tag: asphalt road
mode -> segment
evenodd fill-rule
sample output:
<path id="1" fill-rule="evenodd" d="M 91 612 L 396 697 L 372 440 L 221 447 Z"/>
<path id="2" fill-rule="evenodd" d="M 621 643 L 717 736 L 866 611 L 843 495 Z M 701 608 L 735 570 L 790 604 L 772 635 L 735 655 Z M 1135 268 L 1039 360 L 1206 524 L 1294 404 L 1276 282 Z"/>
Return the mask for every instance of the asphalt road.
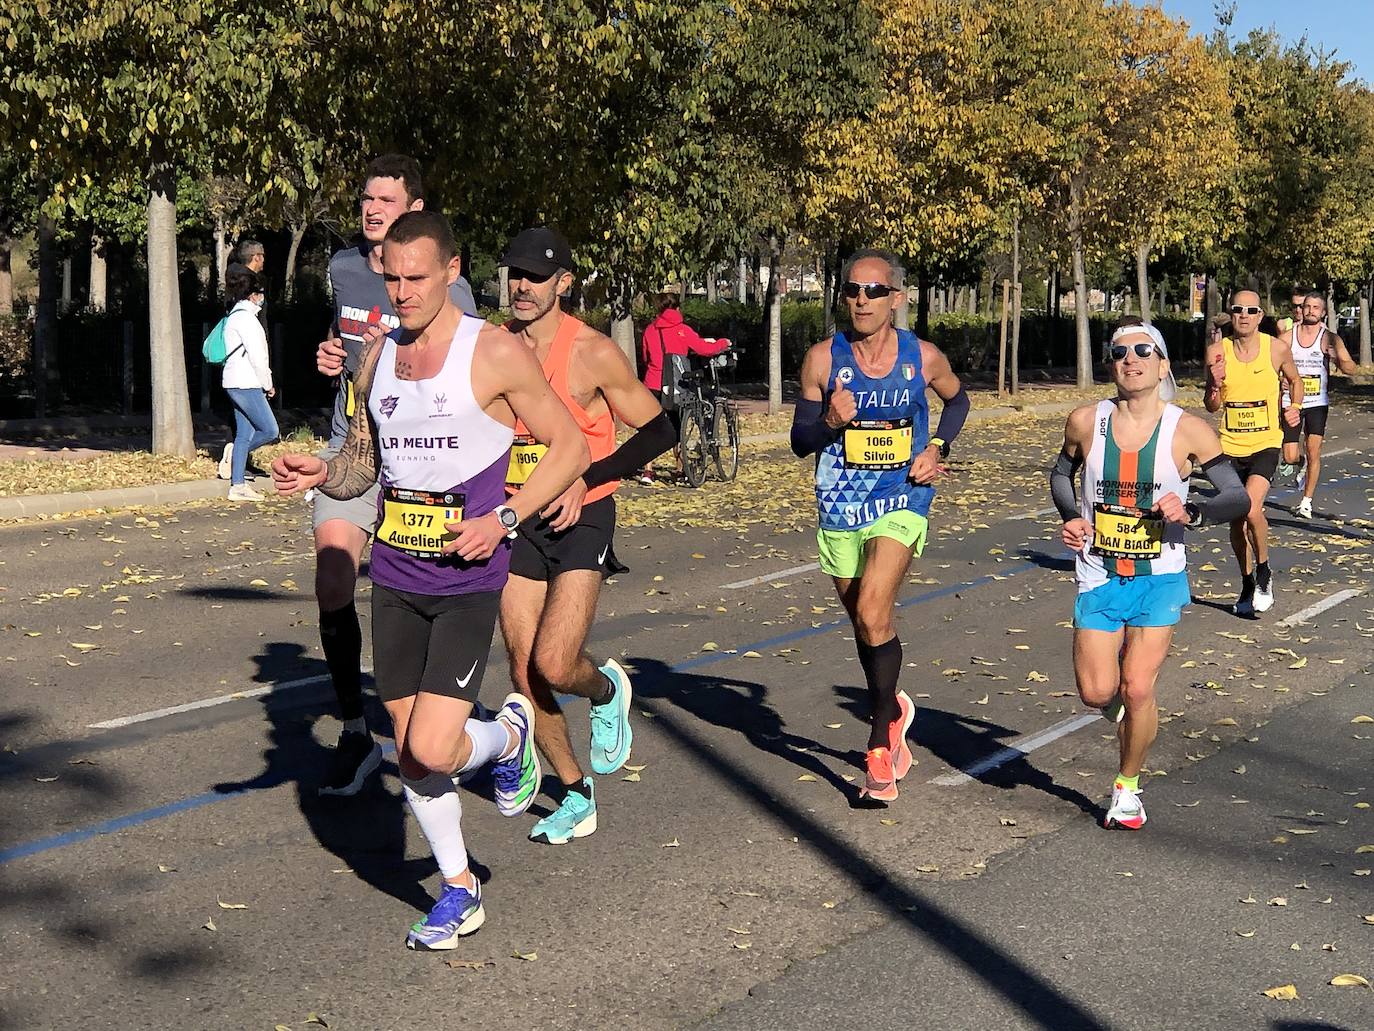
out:
<path id="1" fill-rule="evenodd" d="M 616 550 L 632 570 L 605 591 L 593 650 L 621 656 L 636 676 L 635 770 L 599 781 L 600 831 L 567 847 L 536 846 L 524 838 L 536 815 L 504 821 L 481 792 L 465 795 L 465 829 L 474 857 L 487 871 L 487 926 L 448 958 L 406 952 L 402 937 L 438 882 L 431 859 L 399 801 L 394 769 L 357 800 L 316 799 L 324 748 L 337 734 L 317 639 L 307 518 L 299 504 L 272 504 L 256 512 L 219 506 L 0 531 L 0 1027 L 303 1028 L 312 1012 L 334 1028 L 475 1027 L 1115 1027 L 1374 1027 L 1371 990 L 1326 985 L 1339 972 L 1374 977 L 1374 901 L 1357 846 L 1374 842 L 1369 783 L 1371 716 L 1370 459 L 1361 442 L 1374 421 L 1363 415 L 1336 422 L 1319 520 L 1307 525 L 1274 508 L 1278 605 L 1261 621 L 1239 620 L 1224 610 L 1239 583 L 1223 532 L 1203 533 L 1191 558 L 1195 596 L 1159 685 L 1164 720 L 1144 794 L 1151 820 L 1139 835 L 1096 828 L 1116 760 L 1113 734 L 1076 704 L 1068 652 L 1073 583 L 1052 522 L 1018 517 L 1048 505 L 1042 494 L 956 527 L 947 522 L 913 572 L 898 619 L 908 661 L 903 684 L 920 706 L 913 734 L 919 763 L 886 811 L 852 806 L 864 744 L 862 676 L 828 582 L 814 570 L 814 536 L 765 526 L 625 531 Z M 1282 622 L 1334 597 L 1338 603 L 1299 625 Z M 1295 983 L 1298 1000 L 1268 1000 L 1262 990 Z M 508 690 L 499 672 L 483 688 L 489 702 Z M 574 734 L 585 733 L 585 707 L 572 710 Z"/>

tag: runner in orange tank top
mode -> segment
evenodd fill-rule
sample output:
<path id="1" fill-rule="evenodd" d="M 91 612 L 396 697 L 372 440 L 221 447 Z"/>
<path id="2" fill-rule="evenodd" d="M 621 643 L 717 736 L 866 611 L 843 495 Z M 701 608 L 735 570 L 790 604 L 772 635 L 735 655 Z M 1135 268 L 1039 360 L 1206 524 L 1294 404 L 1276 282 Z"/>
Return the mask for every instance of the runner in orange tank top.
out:
<path id="1" fill-rule="evenodd" d="M 556 695 L 576 695 L 591 700 L 590 767 L 601 775 L 617 772 L 629 757 L 633 736 L 629 720 L 632 691 L 629 675 L 611 658 L 598 668 L 584 647 L 596 609 L 602 578 L 618 570 L 612 547 L 615 519 L 614 492 L 619 482 L 669 449 L 676 439 L 658 400 L 638 379 L 628 359 L 612 340 L 563 312 L 557 300 L 573 286 L 572 259 L 568 243 L 554 230 L 544 227 L 523 231 L 510 242 L 501 263 L 508 268 L 513 321 L 506 327 L 537 354 L 551 387 L 569 409 L 588 443 L 592 462 L 588 471 L 540 514 L 522 523 L 512 552 L 510 576 L 502 596 L 500 619 L 515 687 L 537 705 L 536 743 L 564 786 L 557 810 L 534 825 L 530 839 L 558 845 L 595 832 L 597 817 L 593 786 L 577 760 Z M 517 425 L 506 489 L 515 495 L 541 459 L 544 449 Z M 637 431 L 617 449 L 615 418 Z"/>

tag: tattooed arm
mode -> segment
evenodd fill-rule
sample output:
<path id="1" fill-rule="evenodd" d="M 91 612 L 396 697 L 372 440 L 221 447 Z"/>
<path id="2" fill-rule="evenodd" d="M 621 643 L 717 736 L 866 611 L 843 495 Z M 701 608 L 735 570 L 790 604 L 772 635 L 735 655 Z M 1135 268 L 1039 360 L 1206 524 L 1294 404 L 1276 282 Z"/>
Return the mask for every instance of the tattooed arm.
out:
<path id="1" fill-rule="evenodd" d="M 345 441 L 339 453 L 326 462 L 314 456 L 294 454 L 283 455 L 273 462 L 272 473 L 275 487 L 279 494 L 289 494 L 317 487 L 328 496 L 337 500 L 347 500 L 361 496 L 376 482 L 379 466 L 376 447 L 376 432 L 368 407 L 367 398 L 384 338 L 380 331 L 369 331 L 366 336 L 354 383 L 356 401 Z"/>

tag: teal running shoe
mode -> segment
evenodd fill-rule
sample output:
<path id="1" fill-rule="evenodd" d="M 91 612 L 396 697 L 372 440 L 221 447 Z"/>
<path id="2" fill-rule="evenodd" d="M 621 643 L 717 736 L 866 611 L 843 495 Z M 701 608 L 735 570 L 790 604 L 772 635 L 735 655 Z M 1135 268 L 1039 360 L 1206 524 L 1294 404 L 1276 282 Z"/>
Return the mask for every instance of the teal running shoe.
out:
<path id="1" fill-rule="evenodd" d="M 495 761 L 491 766 L 495 785 L 495 798 L 498 810 L 504 816 L 510 817 L 524 813 L 534 800 L 542 780 L 542 772 L 534 738 L 534 710 L 529 700 L 519 693 L 509 693 L 497 715 L 498 720 L 506 723 L 516 731 L 518 742 L 515 752 L 507 759 Z"/>
<path id="2" fill-rule="evenodd" d="M 593 781 L 589 776 L 582 782 L 588 793 L 587 797 L 576 791 L 568 790 L 562 803 L 555 812 L 537 822 L 529 834 L 530 841 L 556 845 L 566 843 L 573 839 L 589 836 L 597 830 L 597 817 Z"/>
<path id="3" fill-rule="evenodd" d="M 633 691 L 628 673 L 613 659 L 609 659 L 599 670 L 610 682 L 614 690 L 612 697 L 604 704 L 592 704 L 590 711 L 591 733 L 590 758 L 592 768 L 596 774 L 607 775 L 618 771 L 630 757 L 633 735 L 629 719 Z"/>
<path id="4" fill-rule="evenodd" d="M 482 906 L 480 883 L 474 879 L 474 889 L 444 882 L 439 897 L 428 916 L 412 925 L 407 937 L 406 948 L 422 951 L 445 951 L 457 948 L 458 938 L 474 933 L 484 924 L 485 914 Z"/>

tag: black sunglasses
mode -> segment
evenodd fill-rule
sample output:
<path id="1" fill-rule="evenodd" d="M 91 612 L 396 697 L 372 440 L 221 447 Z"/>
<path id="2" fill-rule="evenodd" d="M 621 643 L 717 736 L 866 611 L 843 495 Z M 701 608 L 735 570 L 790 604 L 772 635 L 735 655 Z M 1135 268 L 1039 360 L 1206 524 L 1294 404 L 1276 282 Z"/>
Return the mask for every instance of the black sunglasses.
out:
<path id="1" fill-rule="evenodd" d="M 861 283 L 850 281 L 844 284 L 842 289 L 845 297 L 851 299 L 857 299 L 862 291 L 868 299 L 878 299 L 883 298 L 894 292 L 894 288 L 888 285 L 879 283 Z"/>
<path id="2" fill-rule="evenodd" d="M 1258 315 L 1263 313 L 1262 307 L 1253 305 L 1248 306 L 1242 305 L 1232 305 L 1229 310 L 1231 314 L 1236 315 L 1240 314 L 1251 315 Z"/>
<path id="3" fill-rule="evenodd" d="M 1110 345 L 1109 352 L 1111 361 L 1119 362 L 1125 359 L 1129 350 L 1133 348 L 1137 357 L 1144 359 L 1149 357 L 1157 351 L 1153 343 L 1137 343 L 1131 346 L 1120 344 Z"/>
<path id="4" fill-rule="evenodd" d="M 553 277 L 555 272 L 537 273 L 514 266 L 508 266 L 508 282 L 514 282 L 523 280 L 532 284 L 542 284 Z"/>

